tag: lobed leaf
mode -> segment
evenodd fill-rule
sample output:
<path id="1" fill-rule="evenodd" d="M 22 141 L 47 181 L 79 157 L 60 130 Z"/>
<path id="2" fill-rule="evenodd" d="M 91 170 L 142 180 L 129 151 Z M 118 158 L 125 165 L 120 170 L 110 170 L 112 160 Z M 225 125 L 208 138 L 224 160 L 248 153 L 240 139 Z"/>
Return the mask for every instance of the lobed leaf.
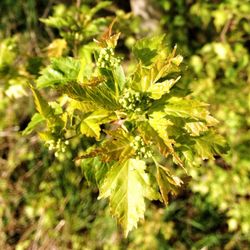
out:
<path id="1" fill-rule="evenodd" d="M 133 159 L 129 159 L 122 162 L 116 162 L 108 172 L 106 177 L 103 183 L 100 188 L 100 192 L 99 199 L 110 197 L 110 203 L 111 213 L 116 216 L 119 222 L 122 226 L 124 230 L 126 237 L 130 231 L 135 227 L 136 227 L 139 220 L 144 218 L 145 207 L 145 203 L 144 198 L 158 199 L 158 194 L 149 186 L 148 177 L 147 173 L 145 172 L 146 166 L 144 161 Z"/>
<path id="2" fill-rule="evenodd" d="M 177 79 L 174 79 L 166 80 L 162 82 L 154 84 L 149 87 L 147 91 L 152 99 L 156 100 L 160 99 L 163 95 L 170 92 L 170 90 L 173 86 L 180 78 L 179 76 Z"/>
<path id="3" fill-rule="evenodd" d="M 34 98 L 37 111 L 46 119 L 49 119 L 53 117 L 54 115 L 54 111 L 47 102 L 37 90 L 31 85 L 30 85 Z"/>
<path id="4" fill-rule="evenodd" d="M 100 134 L 101 130 L 100 125 L 114 120 L 116 119 L 116 116 L 111 112 L 104 110 L 99 110 L 93 112 L 89 114 L 86 114 L 82 121 L 81 120 L 80 129 L 81 133 L 85 135 L 91 137 L 95 137 L 98 141 L 100 138 Z"/>
<path id="5" fill-rule="evenodd" d="M 27 126 L 22 132 L 23 135 L 27 135 L 31 133 L 38 125 L 44 121 L 45 121 L 45 119 L 40 113 L 36 113 L 32 116 L 31 120 Z"/>
<path id="6" fill-rule="evenodd" d="M 101 148 L 101 152 L 102 158 L 105 161 L 110 161 L 114 160 L 118 161 L 122 161 L 129 158 L 133 156 L 134 152 L 133 148 L 130 145 L 133 139 L 133 137 L 122 129 L 118 129 L 114 131 L 105 131 L 108 135 Z"/>
<path id="7" fill-rule="evenodd" d="M 164 107 L 164 112 L 168 115 L 170 115 L 183 118 L 188 118 L 198 120 L 205 121 L 210 118 L 210 115 L 208 110 L 207 109 L 207 104 L 194 100 L 186 99 L 177 97 L 173 97 L 169 99 L 168 99 L 165 106 Z"/>
<path id="8" fill-rule="evenodd" d="M 41 74 L 42 74 L 37 80 L 37 87 L 39 88 L 52 87 L 64 85 L 67 83 L 73 82 L 77 81 L 77 79 L 80 69 L 80 60 L 77 60 L 70 57 L 64 58 L 60 57 L 62 58 L 55 58 L 51 60 L 51 64 L 44 69 L 42 70 Z"/>
<path id="9" fill-rule="evenodd" d="M 184 183 L 180 178 L 171 174 L 170 169 L 169 171 L 166 167 L 159 165 L 157 167 L 157 180 L 160 190 L 161 194 L 165 204 L 167 205 L 169 201 L 169 195 L 171 194 L 175 196 L 179 193 Z"/>
<path id="10" fill-rule="evenodd" d="M 164 35 L 159 35 L 157 36 L 152 37 L 148 38 L 145 38 L 138 41 L 137 42 L 133 48 L 133 53 L 138 60 L 142 62 L 143 65 L 147 66 L 151 65 L 156 57 L 157 57 L 159 49 L 160 48 L 162 47 L 162 43 L 164 38 Z"/>
<path id="11" fill-rule="evenodd" d="M 196 138 L 195 139 L 195 148 L 197 152 L 204 160 L 207 159 L 214 159 L 214 154 L 219 154 L 224 153 L 228 150 L 228 146 L 225 140 L 221 135 L 217 134 L 213 131 L 210 130 L 204 134 Z"/>

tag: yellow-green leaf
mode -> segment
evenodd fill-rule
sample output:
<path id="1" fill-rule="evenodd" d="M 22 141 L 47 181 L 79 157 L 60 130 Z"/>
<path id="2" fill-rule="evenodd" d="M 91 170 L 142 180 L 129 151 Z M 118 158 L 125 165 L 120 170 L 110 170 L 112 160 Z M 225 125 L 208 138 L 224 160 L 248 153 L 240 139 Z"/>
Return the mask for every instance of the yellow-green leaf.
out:
<path id="1" fill-rule="evenodd" d="M 34 129 L 35 128 L 41 123 L 44 121 L 45 121 L 45 119 L 41 114 L 37 113 L 35 113 L 31 119 L 31 120 L 28 125 L 22 133 L 23 135 L 27 135 L 31 133 Z"/>
<path id="2" fill-rule="evenodd" d="M 183 182 L 179 177 L 172 175 L 168 169 L 167 168 L 160 165 L 158 165 L 157 168 L 157 180 L 160 190 L 161 194 L 165 204 L 167 205 L 168 203 L 169 195 L 170 193 L 175 196 L 177 195 L 183 183 Z"/>
<path id="3" fill-rule="evenodd" d="M 30 85 L 34 98 L 37 111 L 46 119 L 48 119 L 54 116 L 54 112 L 53 110 L 48 103 L 42 96 L 39 92 L 39 91 L 35 89 L 32 85 Z"/>
<path id="4" fill-rule="evenodd" d="M 93 113 L 87 115 L 82 121 L 80 125 L 80 127 L 81 133 L 85 135 L 90 137 L 94 137 L 98 140 L 100 137 L 100 132 L 101 130 L 100 125 L 106 123 L 115 119 L 116 118 L 113 113 L 105 110 L 99 110 L 92 112 Z"/>
<path id="5" fill-rule="evenodd" d="M 99 199 L 104 198 L 110 197 L 110 201 L 111 213 L 116 217 L 123 228 L 126 237 L 130 231 L 135 227 L 136 227 L 139 220 L 144 218 L 145 204 L 144 197 L 153 198 L 158 199 L 158 195 L 149 185 L 147 173 L 145 172 L 146 166 L 145 161 L 133 159 L 129 159 L 121 163 L 121 162 L 115 163 L 109 171 L 105 179 L 100 188 L 100 192 Z"/>
<path id="6" fill-rule="evenodd" d="M 67 45 L 66 41 L 63 39 L 56 39 L 52 41 L 46 49 L 48 57 L 58 57 L 62 56 L 64 50 L 66 49 Z"/>
<path id="7" fill-rule="evenodd" d="M 160 99 L 163 95 L 170 92 L 170 90 L 175 83 L 181 78 L 179 76 L 177 79 L 173 79 L 162 81 L 164 82 L 156 83 L 154 84 L 149 87 L 147 92 L 149 92 L 150 97 L 156 100 Z"/>
<path id="8" fill-rule="evenodd" d="M 191 136 L 199 136 L 201 132 L 204 132 L 208 130 L 208 128 L 204 122 L 188 122 L 185 124 L 185 128 Z"/>

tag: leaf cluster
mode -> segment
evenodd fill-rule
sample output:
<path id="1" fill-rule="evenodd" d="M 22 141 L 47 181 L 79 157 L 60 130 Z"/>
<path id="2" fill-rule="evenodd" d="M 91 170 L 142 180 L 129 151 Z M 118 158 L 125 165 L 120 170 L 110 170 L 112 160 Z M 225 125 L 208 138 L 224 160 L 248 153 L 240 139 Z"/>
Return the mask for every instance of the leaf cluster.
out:
<path id="1" fill-rule="evenodd" d="M 110 202 L 111 213 L 116 217 L 124 229 L 126 236 L 132 228 L 137 226 L 138 221 L 144 217 L 145 207 L 145 198 L 152 200 L 162 200 L 167 204 L 170 195 L 175 195 L 183 188 L 185 178 L 181 179 L 173 174 L 174 169 L 167 162 L 172 159 L 175 165 L 183 168 L 193 166 L 197 155 L 203 159 L 213 159 L 213 155 L 222 153 L 226 148 L 226 144 L 223 138 L 215 132 L 213 128 L 218 122 L 210 114 L 205 103 L 194 100 L 176 84 L 180 81 L 180 65 L 183 59 L 181 55 L 176 55 L 176 46 L 172 52 L 167 50 L 164 36 L 160 35 L 138 41 L 132 49 L 137 62 L 134 72 L 127 74 L 124 70 L 120 58 L 115 55 L 115 49 L 120 34 L 111 34 L 112 25 L 96 44 L 100 47 L 88 52 L 95 55 L 96 62 L 75 59 L 70 57 L 53 59 L 51 63 L 42 71 L 42 75 L 37 80 L 37 88 L 52 87 L 65 97 L 59 102 L 47 103 L 35 87 L 31 86 L 38 112 L 34 117 L 24 133 L 30 133 L 41 121 L 47 124 L 46 132 L 40 132 L 40 137 L 54 148 L 56 143 L 58 150 L 62 152 L 61 141 L 68 142 L 70 138 L 79 137 L 94 138 L 93 144 L 76 157 L 82 160 L 83 165 L 87 164 L 85 159 L 92 159 L 92 167 L 86 168 L 87 176 L 98 185 L 100 191 L 99 198 L 109 198 Z"/>

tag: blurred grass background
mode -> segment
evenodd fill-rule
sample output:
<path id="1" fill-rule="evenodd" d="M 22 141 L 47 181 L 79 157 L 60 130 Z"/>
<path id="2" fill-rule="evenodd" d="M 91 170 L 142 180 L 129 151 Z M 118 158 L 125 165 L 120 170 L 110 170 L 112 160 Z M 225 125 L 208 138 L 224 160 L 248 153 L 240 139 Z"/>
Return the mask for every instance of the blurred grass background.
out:
<path id="1" fill-rule="evenodd" d="M 111 5 L 98 13 L 98 17 L 107 17 L 108 21 L 117 15 L 120 20 L 115 28 L 123 33 L 119 46 L 119 52 L 129 59 L 128 52 L 135 40 L 149 33 L 166 33 L 171 48 L 177 43 L 180 53 L 184 55 L 186 67 L 182 81 L 185 87 L 190 89 L 195 97 L 211 104 L 210 109 L 214 116 L 221 121 L 220 132 L 226 137 L 231 149 L 225 159 L 218 158 L 213 162 L 205 162 L 202 166 L 189 170 L 193 178 L 188 188 L 166 207 L 158 203 L 148 204 L 145 221 L 124 240 L 115 220 L 111 218 L 105 201 L 97 201 L 98 191 L 94 188 L 88 186 L 80 167 L 76 167 L 70 158 L 78 148 L 72 148 L 67 154 L 67 160 L 59 161 L 40 142 L 35 133 L 25 138 L 20 132 L 25 128 L 34 112 L 34 106 L 30 92 L 26 86 L 26 81 L 35 79 L 48 61 L 50 56 L 47 46 L 64 35 L 68 46 L 63 53 L 70 54 L 70 41 L 69 32 L 44 25 L 38 18 L 47 18 L 57 11 L 63 16 L 71 15 L 70 8 L 83 4 L 91 9 L 98 1 L 16 0 L 1 0 L 0 5 L 0 231 L 0 249 L 92 249 L 250 249 L 250 120 L 250 66 L 249 62 L 250 34 L 250 2 L 246 0 L 209 1 L 197 0 L 166 0 L 112 1 Z M 134 16 L 125 16 L 132 11 Z M 93 38 L 88 36 L 82 42 Z"/>

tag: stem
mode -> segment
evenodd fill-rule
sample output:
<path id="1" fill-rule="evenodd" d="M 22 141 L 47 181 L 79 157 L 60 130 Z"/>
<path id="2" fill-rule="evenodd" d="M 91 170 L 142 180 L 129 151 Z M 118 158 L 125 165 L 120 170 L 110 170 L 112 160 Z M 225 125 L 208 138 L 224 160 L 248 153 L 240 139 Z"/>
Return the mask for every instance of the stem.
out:
<path id="1" fill-rule="evenodd" d="M 221 40 L 224 44 L 226 41 L 226 34 L 228 31 L 232 23 L 233 19 L 231 18 L 229 19 L 228 19 L 225 25 L 222 30 L 221 34 L 220 35 Z"/>
<path id="2" fill-rule="evenodd" d="M 81 4 L 81 0 L 76 0 L 76 8 L 75 19 L 76 23 L 79 23 L 80 15 L 79 11 L 80 9 Z M 78 33 L 74 33 L 74 43 L 73 48 L 74 46 L 73 50 L 74 56 L 77 57 L 78 51 L 78 42 L 76 38 L 76 34 Z"/>

